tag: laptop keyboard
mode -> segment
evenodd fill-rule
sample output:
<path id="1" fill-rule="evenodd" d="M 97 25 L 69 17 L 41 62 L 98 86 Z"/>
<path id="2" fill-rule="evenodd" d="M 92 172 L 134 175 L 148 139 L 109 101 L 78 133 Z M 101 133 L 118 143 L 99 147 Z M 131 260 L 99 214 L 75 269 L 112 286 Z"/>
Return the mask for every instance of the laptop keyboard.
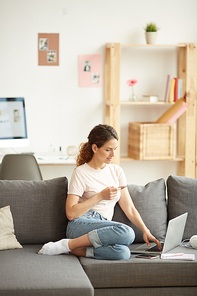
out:
<path id="1" fill-rule="evenodd" d="M 151 252 L 149 251 L 153 252 L 151 251 L 156 252 L 161 252 L 163 248 L 164 243 L 161 243 L 162 248 L 160 251 L 157 246 L 157 245 L 154 246 L 146 250 L 146 252 Z"/>

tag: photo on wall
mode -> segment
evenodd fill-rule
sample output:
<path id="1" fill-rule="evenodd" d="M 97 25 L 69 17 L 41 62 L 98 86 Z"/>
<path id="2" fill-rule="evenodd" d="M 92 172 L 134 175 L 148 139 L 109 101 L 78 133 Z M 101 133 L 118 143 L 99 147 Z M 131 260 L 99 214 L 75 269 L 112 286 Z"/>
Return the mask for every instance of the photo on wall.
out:
<path id="1" fill-rule="evenodd" d="M 99 84 L 100 80 L 100 76 L 99 73 L 92 73 L 92 84 Z"/>
<path id="2" fill-rule="evenodd" d="M 47 62 L 51 62 L 52 63 L 56 62 L 57 56 L 56 50 L 51 50 L 53 51 L 49 50 L 47 52 Z"/>
<path id="3" fill-rule="evenodd" d="M 84 61 L 84 71 L 86 72 L 90 72 L 91 70 L 91 61 Z"/>
<path id="4" fill-rule="evenodd" d="M 39 50 L 48 50 L 48 38 L 39 38 Z"/>

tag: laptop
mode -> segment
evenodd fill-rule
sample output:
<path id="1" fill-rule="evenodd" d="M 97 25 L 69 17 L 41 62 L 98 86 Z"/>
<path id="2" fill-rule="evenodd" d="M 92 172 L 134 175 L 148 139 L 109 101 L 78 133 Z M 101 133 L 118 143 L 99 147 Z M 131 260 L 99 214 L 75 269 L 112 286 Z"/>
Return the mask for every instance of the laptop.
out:
<path id="1" fill-rule="evenodd" d="M 131 253 L 138 254 L 156 254 L 161 255 L 159 254 L 165 253 L 171 250 L 176 247 L 181 243 L 185 227 L 188 214 L 188 212 L 185 213 L 175 218 L 170 220 L 168 224 L 165 240 L 164 242 L 161 242 L 162 248 L 162 250 L 159 250 L 156 244 L 157 243 L 150 243 L 150 247 L 148 247 L 146 243 L 132 250 L 131 249 Z"/>

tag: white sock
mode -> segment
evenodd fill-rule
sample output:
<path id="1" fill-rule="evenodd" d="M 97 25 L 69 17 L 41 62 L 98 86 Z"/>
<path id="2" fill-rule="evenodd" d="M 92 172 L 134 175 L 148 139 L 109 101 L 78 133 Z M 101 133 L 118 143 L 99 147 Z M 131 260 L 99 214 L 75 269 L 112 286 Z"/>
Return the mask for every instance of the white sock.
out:
<path id="1" fill-rule="evenodd" d="M 55 242 L 50 242 L 44 245 L 38 253 L 38 254 L 47 255 L 52 255 L 67 254 L 71 251 L 68 246 L 68 243 L 69 239 L 62 239 L 62 240 Z"/>

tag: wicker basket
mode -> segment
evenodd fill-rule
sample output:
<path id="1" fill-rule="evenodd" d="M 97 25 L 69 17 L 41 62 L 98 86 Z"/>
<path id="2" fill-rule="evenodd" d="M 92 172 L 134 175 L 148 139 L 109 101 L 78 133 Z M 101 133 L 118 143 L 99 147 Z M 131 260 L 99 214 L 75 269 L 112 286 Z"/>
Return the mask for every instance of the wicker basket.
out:
<path id="1" fill-rule="evenodd" d="M 128 156 L 135 159 L 140 160 L 152 160 L 161 159 L 159 160 L 173 159 L 175 156 L 175 128 L 176 130 L 175 124 L 161 124 L 151 123 L 133 122 L 129 124 L 128 150 Z"/>

